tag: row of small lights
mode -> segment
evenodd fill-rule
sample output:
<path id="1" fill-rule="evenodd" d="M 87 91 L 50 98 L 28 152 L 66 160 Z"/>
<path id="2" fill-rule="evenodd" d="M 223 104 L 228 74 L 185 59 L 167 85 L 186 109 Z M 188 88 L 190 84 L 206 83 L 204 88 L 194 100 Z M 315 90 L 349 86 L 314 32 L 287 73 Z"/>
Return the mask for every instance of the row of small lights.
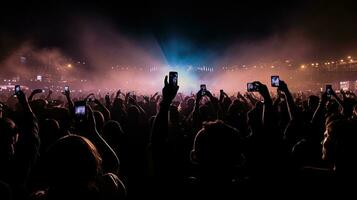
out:
<path id="1" fill-rule="evenodd" d="M 325 62 L 324 65 L 337 64 L 346 64 L 347 62 L 352 63 L 357 61 L 353 60 L 351 56 L 347 56 L 347 60 L 342 59 L 338 61 L 333 61 Z M 311 66 L 316 66 L 314 67 L 318 68 L 319 64 L 320 63 L 311 63 Z M 303 64 L 299 67 L 302 69 L 305 69 L 308 65 Z"/>

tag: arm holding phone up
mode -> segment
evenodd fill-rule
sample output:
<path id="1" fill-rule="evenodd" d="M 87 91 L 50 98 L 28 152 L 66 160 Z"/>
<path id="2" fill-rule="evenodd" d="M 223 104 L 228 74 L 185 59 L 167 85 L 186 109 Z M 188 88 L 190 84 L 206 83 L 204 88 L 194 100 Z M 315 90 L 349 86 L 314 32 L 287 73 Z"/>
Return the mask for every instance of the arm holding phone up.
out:
<path id="1" fill-rule="evenodd" d="M 65 95 L 67 100 L 69 112 L 72 113 L 74 112 L 74 104 L 70 96 L 70 91 L 69 86 L 65 86 L 63 94 Z"/>
<path id="2" fill-rule="evenodd" d="M 99 100 L 95 98 L 94 100 L 94 104 L 95 102 L 99 107 L 101 110 L 104 117 L 105 121 L 107 121 L 111 119 L 111 114 L 108 108 L 102 104 Z"/>
<path id="3" fill-rule="evenodd" d="M 104 173 L 110 172 L 118 175 L 119 169 L 119 160 L 113 149 L 110 146 L 98 132 L 96 128 L 96 124 L 92 108 L 88 105 L 86 100 L 84 101 L 79 101 L 75 102 L 74 111 L 75 121 L 76 125 L 76 129 L 79 134 L 89 139 L 97 148 L 103 159 L 103 169 Z"/>
<path id="4" fill-rule="evenodd" d="M 21 181 L 25 182 L 29 174 L 29 170 L 33 167 L 39 155 L 40 139 L 38 135 L 39 129 L 38 123 L 37 119 L 30 106 L 26 97 L 25 93 L 21 90 L 19 84 L 15 88 L 15 94 L 18 100 L 19 104 L 22 108 L 23 120 L 23 125 L 19 132 L 19 136 L 16 145 L 16 159 L 19 164 L 17 169 L 18 177 L 21 177 Z"/>
<path id="5" fill-rule="evenodd" d="M 288 88 L 286 83 L 283 81 L 281 79 L 279 85 L 278 90 L 282 91 L 285 97 L 287 105 L 289 116 L 291 121 L 295 118 L 296 110 L 295 104 L 292 96 Z"/>

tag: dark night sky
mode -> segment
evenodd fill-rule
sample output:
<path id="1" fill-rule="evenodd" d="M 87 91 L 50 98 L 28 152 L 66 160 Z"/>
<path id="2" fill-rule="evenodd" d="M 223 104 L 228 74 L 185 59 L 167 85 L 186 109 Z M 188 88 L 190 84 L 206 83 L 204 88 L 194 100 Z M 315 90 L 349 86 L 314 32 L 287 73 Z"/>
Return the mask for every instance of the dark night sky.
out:
<path id="1" fill-rule="evenodd" d="M 232 41 L 259 40 L 266 38 L 275 33 L 282 33 L 287 30 L 296 29 L 302 30 L 317 45 L 317 54 L 322 57 L 354 51 L 357 43 L 357 19 L 356 4 L 352 1 L 309 1 L 305 0 L 297 1 L 243 1 L 245 2 L 220 0 L 211 3 L 203 0 L 193 2 L 186 0 L 160 1 L 156 0 L 148 1 L 129 0 L 125 1 L 109 1 L 103 0 L 98 2 L 72 1 L 50 0 L 52 1 L 12 1 L 10 5 L 3 4 L 0 14 L 0 47 L 0 58 L 4 57 L 9 51 L 26 40 L 33 40 L 38 46 L 51 47 L 58 47 L 66 52 L 70 52 L 72 48 L 68 42 L 71 32 L 66 31 L 69 23 L 76 17 L 81 16 L 99 17 L 110 21 L 117 28 L 134 37 L 152 33 L 160 43 L 165 43 L 173 35 L 180 35 L 194 45 L 205 47 L 219 46 L 223 48 Z"/>

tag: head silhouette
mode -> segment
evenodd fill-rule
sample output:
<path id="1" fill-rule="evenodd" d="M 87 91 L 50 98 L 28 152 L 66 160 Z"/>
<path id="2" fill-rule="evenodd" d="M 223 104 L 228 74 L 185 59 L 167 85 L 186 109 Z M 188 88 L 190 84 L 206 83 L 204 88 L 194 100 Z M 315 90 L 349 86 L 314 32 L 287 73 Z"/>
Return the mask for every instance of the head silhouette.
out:
<path id="1" fill-rule="evenodd" d="M 84 137 L 76 135 L 68 135 L 57 140 L 48 150 L 47 154 L 45 158 L 47 166 L 49 181 L 50 179 L 50 186 L 80 184 L 86 183 L 92 180 L 100 173 L 101 167 L 101 158 L 94 144 Z"/>
<path id="2" fill-rule="evenodd" d="M 60 131 L 60 127 L 58 122 L 54 119 L 45 119 L 40 125 L 40 130 L 39 134 L 41 142 L 41 152 L 42 152 L 48 148 L 48 146 L 52 144 L 56 141 L 61 137 Z"/>
<path id="3" fill-rule="evenodd" d="M 104 124 L 102 134 L 104 138 L 109 144 L 111 147 L 117 150 L 119 145 L 123 143 L 125 135 L 122 129 L 122 128 L 118 122 L 113 120 L 109 120 Z"/>
<path id="4" fill-rule="evenodd" d="M 203 127 L 197 134 L 194 140 L 193 150 L 191 155 L 193 160 L 194 161 L 201 165 L 217 167 L 216 166 L 224 167 L 238 165 L 242 160 L 241 153 L 241 144 L 239 132 L 234 128 L 224 123 L 223 121 L 217 120 L 218 121 L 208 122 L 204 123 Z"/>
<path id="5" fill-rule="evenodd" d="M 332 121 L 326 125 L 326 130 L 324 134 L 324 139 L 322 143 L 322 158 L 328 161 L 334 168 L 340 172 L 351 172 L 350 169 L 356 167 L 356 161 L 355 156 L 357 152 L 355 145 L 357 137 L 356 135 L 357 131 L 357 126 L 355 122 L 343 119 L 338 119 Z M 355 171 L 355 169 L 352 170 Z"/>
<path id="6" fill-rule="evenodd" d="M 17 141 L 18 136 L 18 132 L 17 128 L 15 124 L 11 119 L 5 118 L 0 118 L 0 160 L 3 161 L 10 159 L 15 153 L 15 145 Z"/>
<path id="7" fill-rule="evenodd" d="M 140 113 L 138 108 L 136 106 L 132 105 L 127 109 L 127 116 L 129 123 L 136 123 L 138 122 Z"/>

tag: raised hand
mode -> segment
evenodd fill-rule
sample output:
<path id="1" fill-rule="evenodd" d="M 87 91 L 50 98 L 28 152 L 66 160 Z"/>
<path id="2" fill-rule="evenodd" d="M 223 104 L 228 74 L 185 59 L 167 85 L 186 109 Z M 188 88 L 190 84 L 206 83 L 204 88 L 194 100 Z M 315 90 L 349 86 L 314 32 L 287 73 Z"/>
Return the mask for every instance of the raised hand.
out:
<path id="1" fill-rule="evenodd" d="M 285 93 L 289 92 L 287 85 L 284 81 L 280 80 L 278 89 L 283 92 Z"/>
<path id="2" fill-rule="evenodd" d="M 19 102 L 22 103 L 27 102 L 27 100 L 25 96 L 25 93 L 21 90 L 19 90 L 16 94 L 16 96 Z"/>
<path id="3" fill-rule="evenodd" d="M 116 93 L 115 99 L 116 98 L 118 98 L 120 96 L 121 92 L 120 88 Z"/>
<path id="4" fill-rule="evenodd" d="M 162 90 L 162 94 L 163 98 L 162 99 L 162 103 L 169 104 L 171 104 L 172 101 L 175 97 L 178 91 L 179 88 L 180 87 L 173 84 L 169 84 L 167 79 L 169 78 L 166 76 L 165 75 L 164 84 L 164 88 Z"/>
<path id="5" fill-rule="evenodd" d="M 95 97 L 94 96 L 94 93 L 91 93 L 87 95 L 84 100 L 86 100 L 91 96 Z"/>
<path id="6" fill-rule="evenodd" d="M 213 96 L 212 93 L 208 90 L 206 90 L 205 95 L 209 97 L 210 98 L 214 97 Z"/>
<path id="7" fill-rule="evenodd" d="M 42 93 L 42 89 L 36 89 L 34 90 L 33 90 L 28 98 L 28 101 L 31 101 L 34 95 L 37 94 Z"/>
<path id="8" fill-rule="evenodd" d="M 203 97 L 202 92 L 200 89 L 196 94 L 195 98 L 196 96 L 196 104 L 200 104 L 199 103 L 202 98 Z"/>
<path id="9" fill-rule="evenodd" d="M 225 94 L 223 90 L 220 91 L 219 101 L 222 102 L 225 96 Z"/>
<path id="10" fill-rule="evenodd" d="M 61 93 L 67 97 L 71 96 L 70 95 L 70 90 L 65 90 Z"/>
<path id="11" fill-rule="evenodd" d="M 105 96 L 105 101 L 108 102 L 109 101 L 110 103 L 110 97 L 108 92 Z"/>
<path id="12" fill-rule="evenodd" d="M 146 102 L 147 103 L 151 102 L 150 101 L 150 100 L 149 96 L 143 96 L 143 98 Z"/>
<path id="13" fill-rule="evenodd" d="M 96 124 L 92 108 L 88 105 L 86 105 L 87 114 L 86 121 L 87 119 L 86 123 L 88 130 L 86 131 L 90 132 L 88 131 L 93 131 L 93 132 L 97 133 L 96 126 Z"/>
<path id="14" fill-rule="evenodd" d="M 270 94 L 268 89 L 267 86 L 258 81 L 254 81 L 256 82 L 253 82 L 253 84 L 256 84 L 258 88 L 258 91 L 263 97 L 265 99 L 269 98 L 270 100 Z"/>

